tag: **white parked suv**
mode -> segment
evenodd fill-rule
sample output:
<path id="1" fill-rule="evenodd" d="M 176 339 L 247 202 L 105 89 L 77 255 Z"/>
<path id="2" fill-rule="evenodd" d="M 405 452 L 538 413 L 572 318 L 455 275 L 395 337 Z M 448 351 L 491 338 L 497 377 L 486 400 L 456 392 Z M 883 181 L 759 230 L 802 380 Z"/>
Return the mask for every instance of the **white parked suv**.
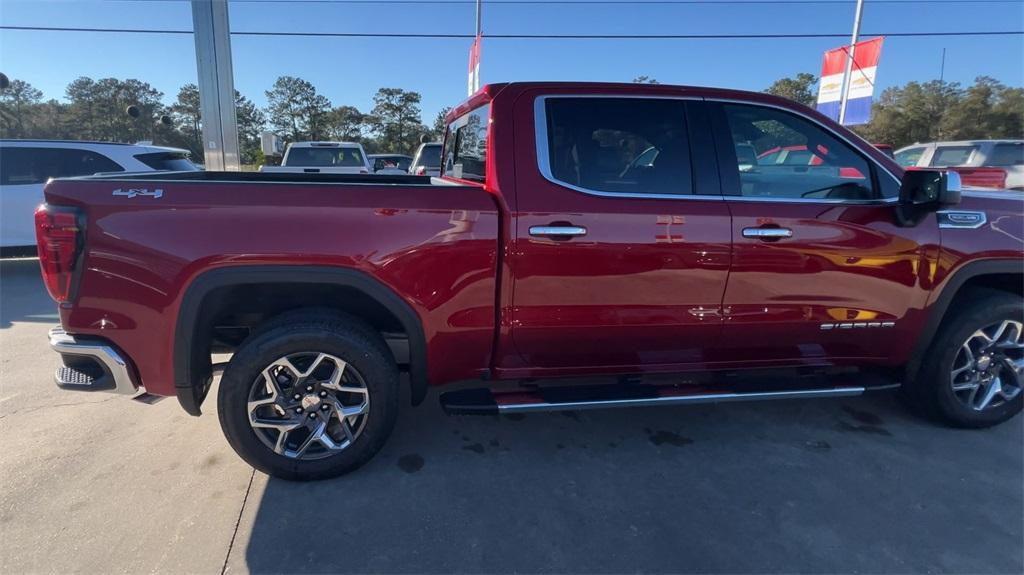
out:
<path id="1" fill-rule="evenodd" d="M 421 144 L 415 154 L 414 159 L 409 168 L 409 173 L 416 175 L 425 175 L 439 178 L 441 169 L 441 159 L 442 143 L 433 142 Z"/>
<path id="2" fill-rule="evenodd" d="M 895 160 L 905 167 L 922 167 L 951 168 L 960 173 L 963 184 L 971 186 L 1004 188 L 1024 191 L 1024 140 L 969 140 L 915 144 L 898 149 L 894 155 Z"/>
<path id="3" fill-rule="evenodd" d="M 188 150 L 158 146 L 79 141 L 27 140 L 0 140 L 0 248 L 5 254 L 34 253 L 36 243 L 33 214 L 37 206 L 43 202 L 43 187 L 50 178 L 88 175 L 110 172 L 194 171 L 200 169 L 191 162 Z"/>
<path id="4" fill-rule="evenodd" d="M 260 166 L 259 171 L 267 173 L 311 173 L 334 174 L 370 174 L 370 168 L 362 145 L 354 142 L 340 142 L 316 141 L 314 142 L 296 142 L 289 145 L 280 166 Z"/>

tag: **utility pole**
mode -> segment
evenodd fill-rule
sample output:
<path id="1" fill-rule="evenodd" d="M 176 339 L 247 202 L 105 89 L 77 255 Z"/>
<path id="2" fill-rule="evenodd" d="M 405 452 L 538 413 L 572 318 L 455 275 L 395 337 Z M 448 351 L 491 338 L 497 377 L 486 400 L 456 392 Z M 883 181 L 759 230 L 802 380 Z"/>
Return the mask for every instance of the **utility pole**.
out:
<path id="1" fill-rule="evenodd" d="M 476 20 L 475 37 L 470 52 L 467 89 L 467 95 L 472 96 L 479 88 L 480 80 L 479 75 L 480 65 L 479 61 L 480 57 L 480 49 L 482 29 L 482 0 L 476 0 Z"/>
<path id="2" fill-rule="evenodd" d="M 844 123 L 850 87 L 852 83 L 852 73 L 854 64 L 855 48 L 859 37 L 864 0 L 857 0 L 855 16 L 851 41 L 848 51 L 848 57 L 843 78 L 839 115 L 839 122 L 841 125 Z"/>
<path id="3" fill-rule="evenodd" d="M 476 37 L 480 37 L 481 33 L 482 11 L 482 0 L 476 0 L 476 24 L 475 33 Z"/>
<path id="4" fill-rule="evenodd" d="M 236 119 L 232 61 L 227 0 L 191 0 L 193 18 L 198 87 L 199 88 L 205 168 L 214 171 L 240 171 L 240 159 Z"/>
<path id="5" fill-rule="evenodd" d="M 940 83 L 944 81 L 944 70 L 946 55 L 946 49 L 945 46 L 942 50 L 942 53 L 940 69 Z"/>

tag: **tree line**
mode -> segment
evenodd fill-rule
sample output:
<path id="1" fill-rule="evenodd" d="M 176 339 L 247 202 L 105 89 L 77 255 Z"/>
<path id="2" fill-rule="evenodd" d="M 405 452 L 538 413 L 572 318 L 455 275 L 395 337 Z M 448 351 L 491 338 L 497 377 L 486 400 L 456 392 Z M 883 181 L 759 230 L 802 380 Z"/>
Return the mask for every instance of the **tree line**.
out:
<path id="1" fill-rule="evenodd" d="M 203 157 L 201 130 L 202 123 L 198 87 L 190 83 L 181 87 L 170 106 L 163 103 L 163 93 L 142 80 L 80 77 L 67 85 L 64 102 L 54 99 L 44 100 L 42 92 L 23 80 L 14 79 L 0 94 L 0 138 L 64 139 L 127 142 L 150 141 L 156 144 L 188 149 L 198 160 Z M 429 127 L 421 120 L 420 93 L 396 88 L 380 88 L 374 97 L 372 110 L 364 113 L 352 105 L 335 106 L 307 80 L 290 76 L 281 76 L 266 93 L 267 106 L 263 109 L 236 91 L 235 102 L 240 151 L 243 164 L 264 163 L 260 142 L 260 134 L 268 129 L 288 142 L 311 140 L 360 141 L 369 152 L 412 153 L 423 138 L 439 138 L 443 131 L 446 109 L 441 111 Z"/>
<path id="2" fill-rule="evenodd" d="M 170 106 L 163 103 L 164 94 L 142 80 L 79 77 L 67 86 L 64 101 L 44 100 L 42 92 L 23 80 L 14 79 L 0 94 L 0 138 L 72 139 L 125 142 L 152 141 L 157 144 L 189 149 L 195 158 L 202 159 L 201 118 L 198 87 L 190 83 L 182 86 Z M 306 79 L 282 75 L 265 93 L 268 105 L 262 109 L 236 91 L 235 104 L 242 163 L 251 164 L 263 163 L 259 134 L 268 129 L 288 142 L 311 140 L 360 141 L 369 152 L 411 153 L 423 138 L 441 138 L 448 109 L 441 110 L 429 126 L 422 122 L 419 93 L 398 88 L 379 88 L 373 99 L 373 107 L 366 113 L 351 105 L 335 105 Z M 897 148 L 911 143 L 944 140 L 1024 137 L 1024 88 L 1008 87 L 984 75 L 965 87 L 954 81 L 911 82 L 884 90 L 874 102 L 871 122 L 853 128 L 871 142 L 889 144 Z M 818 77 L 807 72 L 776 80 L 766 91 L 814 107 Z M 652 77 L 638 76 L 633 82 L 658 83 Z M 125 113 L 132 106 L 135 114 Z"/>
<path id="3" fill-rule="evenodd" d="M 959 83 L 936 80 L 925 82 L 910 82 L 902 86 L 887 88 L 873 101 L 871 122 L 852 128 L 870 142 L 889 144 L 897 148 L 918 142 L 979 139 L 1024 138 L 1024 88 L 1006 86 L 991 77 L 980 76 L 969 86 L 963 86 Z M 777 80 L 765 91 L 813 107 L 816 103 L 818 78 L 813 74 L 801 73 L 796 76 Z"/>

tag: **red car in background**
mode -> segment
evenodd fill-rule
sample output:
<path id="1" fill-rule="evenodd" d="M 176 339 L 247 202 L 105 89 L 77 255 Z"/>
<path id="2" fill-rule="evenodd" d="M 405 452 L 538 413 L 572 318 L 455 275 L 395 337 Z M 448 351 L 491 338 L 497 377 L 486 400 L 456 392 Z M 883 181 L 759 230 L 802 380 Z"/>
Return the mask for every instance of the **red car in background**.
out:
<path id="1" fill-rule="evenodd" d="M 825 158 L 828 153 L 828 148 L 819 145 L 815 151 L 809 151 L 805 144 L 781 147 L 776 146 L 757 155 L 757 166 L 826 166 Z M 865 175 L 856 168 L 848 166 L 840 166 L 837 171 L 840 178 L 865 179 Z"/>

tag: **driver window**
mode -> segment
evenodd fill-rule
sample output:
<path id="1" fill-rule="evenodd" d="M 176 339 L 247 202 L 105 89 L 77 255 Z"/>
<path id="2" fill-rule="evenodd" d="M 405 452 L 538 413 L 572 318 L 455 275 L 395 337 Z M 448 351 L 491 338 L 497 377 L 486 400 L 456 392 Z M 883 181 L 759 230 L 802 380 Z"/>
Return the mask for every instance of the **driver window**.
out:
<path id="1" fill-rule="evenodd" d="M 872 186 L 870 165 L 861 155 L 820 127 L 795 115 L 779 110 L 764 107 L 728 104 L 723 106 L 731 133 L 736 153 L 741 196 L 755 198 L 871 200 L 879 197 Z"/>

